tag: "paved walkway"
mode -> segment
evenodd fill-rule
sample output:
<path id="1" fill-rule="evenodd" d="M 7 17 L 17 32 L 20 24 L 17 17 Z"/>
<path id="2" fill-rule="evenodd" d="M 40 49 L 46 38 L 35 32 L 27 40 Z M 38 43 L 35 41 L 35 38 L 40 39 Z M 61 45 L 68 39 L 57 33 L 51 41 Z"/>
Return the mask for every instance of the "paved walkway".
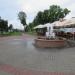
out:
<path id="1" fill-rule="evenodd" d="M 24 35 L 22 36 L 6 37 L 0 38 L 0 75 L 75 75 L 75 48 L 73 47 L 74 48 L 58 49 L 43 49 L 37 48 L 33 45 L 34 41 L 32 40 L 34 40 L 34 36 L 26 35 Z"/>

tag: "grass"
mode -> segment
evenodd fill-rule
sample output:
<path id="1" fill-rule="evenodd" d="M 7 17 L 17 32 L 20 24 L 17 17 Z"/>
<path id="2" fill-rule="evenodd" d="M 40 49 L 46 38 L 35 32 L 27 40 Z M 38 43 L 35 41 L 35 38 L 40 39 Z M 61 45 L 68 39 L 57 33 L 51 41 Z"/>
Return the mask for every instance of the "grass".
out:
<path id="1" fill-rule="evenodd" d="M 23 34 L 20 32 L 10 32 L 9 35 L 14 36 L 18 36 Z"/>
<path id="2" fill-rule="evenodd" d="M 36 35 L 36 32 L 32 31 L 30 32 L 26 32 L 27 34 L 32 35 Z"/>
<path id="3" fill-rule="evenodd" d="M 2 34 L 0 34 L 2 36 L 19 36 L 23 34 L 20 32 L 6 32 Z"/>

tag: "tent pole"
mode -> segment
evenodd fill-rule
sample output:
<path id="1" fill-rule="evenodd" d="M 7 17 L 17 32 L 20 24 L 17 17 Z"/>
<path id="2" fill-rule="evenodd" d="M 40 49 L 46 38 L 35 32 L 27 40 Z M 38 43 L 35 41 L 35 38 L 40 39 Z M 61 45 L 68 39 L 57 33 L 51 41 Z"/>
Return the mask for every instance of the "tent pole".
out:
<path id="1" fill-rule="evenodd" d="M 74 39 L 74 31 L 73 33 L 73 41 Z M 73 27 L 72 30 L 73 32 Z"/>

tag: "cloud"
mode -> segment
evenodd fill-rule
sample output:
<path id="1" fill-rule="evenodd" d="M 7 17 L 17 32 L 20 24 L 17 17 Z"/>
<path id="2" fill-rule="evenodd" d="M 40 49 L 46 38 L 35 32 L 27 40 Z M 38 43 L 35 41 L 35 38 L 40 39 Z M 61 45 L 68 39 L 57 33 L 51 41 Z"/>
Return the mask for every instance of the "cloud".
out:
<path id="1" fill-rule="evenodd" d="M 0 0 L 0 15 L 2 18 L 3 19 L 8 20 L 9 25 L 10 24 L 13 24 L 15 28 L 21 28 L 22 30 L 22 27 L 19 21 L 18 22 L 18 18 L 17 15 L 20 10 L 20 6 L 18 2 L 14 0 L 13 1 L 7 0 Z"/>
<path id="2" fill-rule="evenodd" d="M 20 24 L 19 19 L 18 21 L 14 20 L 10 20 L 9 22 L 9 26 L 11 24 L 13 24 L 13 27 L 19 29 L 24 29 L 24 28 L 22 24 Z"/>
<path id="3" fill-rule="evenodd" d="M 69 3 L 66 7 L 71 11 L 69 14 L 69 16 L 68 14 L 66 18 L 68 18 L 66 19 L 73 17 L 75 17 L 75 1 L 71 0 L 70 5 Z"/>
<path id="4" fill-rule="evenodd" d="M 19 0 L 20 2 L 21 8 L 25 11 L 30 13 L 35 12 L 46 9 L 48 9 L 50 5 L 56 4 L 57 5 L 63 5 L 71 0 L 61 0 L 63 1 L 59 0 L 38 0 L 40 1 L 36 0 Z"/>
<path id="5" fill-rule="evenodd" d="M 56 5 L 59 5 L 64 8 L 68 7 L 68 4 L 70 4 L 71 3 L 71 0 L 63 0 L 61 1 L 61 0 L 19 0 L 21 8 L 23 11 L 25 11 L 28 17 L 27 19 L 30 19 L 30 22 L 33 21 L 34 18 L 36 15 L 38 11 L 42 11 L 46 9 L 49 9 L 49 7 L 54 4 Z M 73 3 L 73 2 L 72 2 Z M 32 18 L 32 19 L 31 19 Z"/>
<path id="6" fill-rule="evenodd" d="M 24 10 L 22 11 L 26 12 L 27 16 L 27 23 L 32 22 L 38 11 L 42 11 L 46 9 L 49 9 L 50 6 L 54 4 L 57 5 L 59 5 L 63 8 L 67 8 L 71 10 L 71 13 L 66 17 L 70 17 L 70 18 L 74 16 L 75 16 L 74 12 L 75 14 L 75 7 L 74 9 L 75 5 L 75 1 L 73 0 L 61 0 L 63 1 L 59 0 L 11 0 L 13 1 L 7 0 L 0 0 L 0 14 L 2 17 L 3 18 L 9 20 L 9 23 L 13 23 L 14 25 L 14 27 L 22 28 L 19 26 L 21 26 L 19 20 L 18 22 L 18 17 L 17 16 L 18 12 Z"/>

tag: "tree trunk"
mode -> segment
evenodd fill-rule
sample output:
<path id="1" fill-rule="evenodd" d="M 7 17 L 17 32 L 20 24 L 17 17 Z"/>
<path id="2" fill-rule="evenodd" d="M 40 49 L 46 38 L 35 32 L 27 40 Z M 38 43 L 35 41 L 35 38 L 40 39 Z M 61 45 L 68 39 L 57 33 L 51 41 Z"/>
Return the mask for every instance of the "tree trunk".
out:
<path id="1" fill-rule="evenodd" d="M 24 25 L 24 33 L 26 29 L 26 25 Z"/>
<path id="2" fill-rule="evenodd" d="M 1 30 L 1 35 L 3 35 L 3 30 Z"/>

